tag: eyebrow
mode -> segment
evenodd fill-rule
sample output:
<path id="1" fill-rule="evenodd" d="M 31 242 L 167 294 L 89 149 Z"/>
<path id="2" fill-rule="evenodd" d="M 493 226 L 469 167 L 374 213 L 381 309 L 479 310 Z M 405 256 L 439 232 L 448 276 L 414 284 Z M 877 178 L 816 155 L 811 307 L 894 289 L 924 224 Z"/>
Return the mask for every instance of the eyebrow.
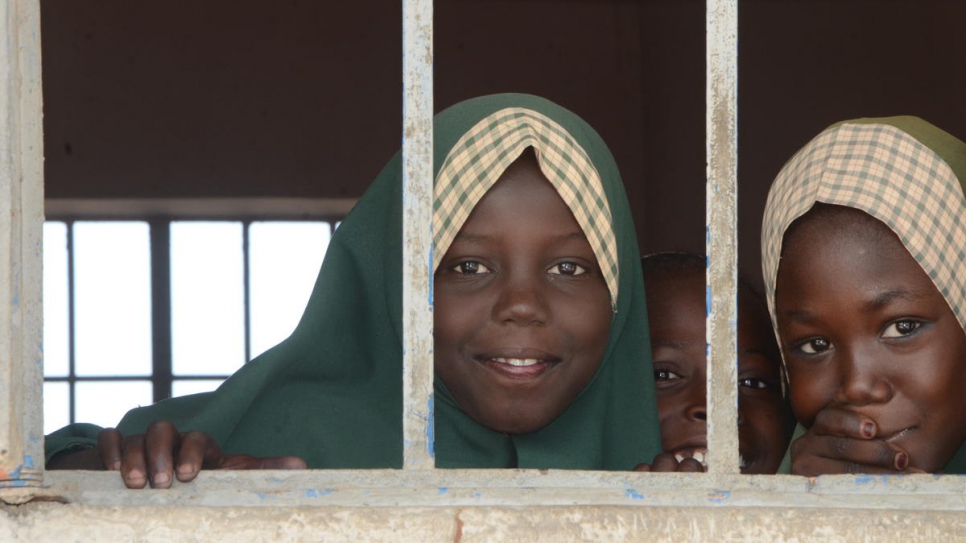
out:
<path id="1" fill-rule="evenodd" d="M 660 342 L 652 342 L 652 348 L 658 347 L 665 348 L 670 348 L 680 350 L 684 350 L 688 348 L 694 346 L 699 345 L 699 342 L 677 341 L 662 341 Z"/>
<path id="2" fill-rule="evenodd" d="M 485 243 L 493 239 L 493 236 L 486 234 L 479 234 L 470 232 L 460 231 L 453 239 L 452 243 L 461 242 L 461 243 L 476 244 Z M 552 243 L 561 243 L 574 240 L 586 240 L 587 238 L 582 230 L 578 229 L 569 233 L 556 236 L 552 239 Z"/>
<path id="3" fill-rule="evenodd" d="M 913 301 L 921 299 L 925 297 L 924 293 L 906 290 L 897 288 L 898 289 L 887 290 L 876 294 L 876 296 L 865 304 L 865 309 L 872 311 L 879 310 L 887 306 L 896 300 L 900 300 Z"/>
<path id="4" fill-rule="evenodd" d="M 913 301 L 922 299 L 926 297 L 925 293 L 916 291 L 912 291 L 900 288 L 894 288 L 876 293 L 874 297 L 863 304 L 864 311 L 869 312 L 873 312 L 881 310 L 897 300 Z M 804 323 L 812 323 L 815 319 L 814 315 L 806 310 L 794 309 L 782 312 L 780 315 L 783 319 L 793 320 Z"/>

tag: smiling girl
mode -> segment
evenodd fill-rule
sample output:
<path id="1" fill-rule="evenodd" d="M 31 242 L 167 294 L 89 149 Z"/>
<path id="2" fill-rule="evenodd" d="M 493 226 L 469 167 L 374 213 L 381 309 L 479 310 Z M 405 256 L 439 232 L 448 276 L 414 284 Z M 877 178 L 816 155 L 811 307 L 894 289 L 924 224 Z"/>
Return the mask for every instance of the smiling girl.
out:
<path id="1" fill-rule="evenodd" d="M 770 190 L 763 227 L 763 267 L 769 303 L 788 373 L 792 409 L 802 427 L 791 447 L 791 472 L 806 475 L 829 473 L 966 473 L 966 336 L 966 275 L 963 270 L 966 241 L 966 204 L 962 183 L 966 178 L 966 144 L 918 118 L 900 117 L 838 123 L 820 134 L 787 163 Z"/>
<path id="2" fill-rule="evenodd" d="M 627 470 L 660 451 L 649 356 L 645 303 L 634 227 L 616 164 L 598 134 L 576 115 L 544 99 L 525 95 L 495 95 L 463 102 L 435 116 L 434 290 L 435 304 L 435 446 L 437 467 L 602 469 Z M 70 452 L 98 444 L 96 429 L 74 425 L 47 440 L 49 467 L 118 468 L 128 487 L 169 487 L 174 479 L 191 481 L 200 469 L 288 467 L 337 468 L 397 468 L 402 466 L 401 235 L 401 159 L 395 156 L 334 234 L 304 316 L 290 338 L 246 365 L 215 392 L 170 400 L 130 412 L 115 429 L 99 433 L 99 446 L 80 452 Z"/>

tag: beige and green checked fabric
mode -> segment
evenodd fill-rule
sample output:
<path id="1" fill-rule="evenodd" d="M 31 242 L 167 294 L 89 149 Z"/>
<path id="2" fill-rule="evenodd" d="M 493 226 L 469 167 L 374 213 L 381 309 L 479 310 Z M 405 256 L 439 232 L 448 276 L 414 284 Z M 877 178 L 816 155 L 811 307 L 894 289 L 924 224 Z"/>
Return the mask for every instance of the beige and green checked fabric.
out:
<path id="1" fill-rule="evenodd" d="M 479 122 L 456 143 L 445 159 L 436 178 L 433 223 L 434 240 L 433 267 L 434 273 L 453 240 L 476 205 L 509 166 L 528 147 L 534 148 L 541 170 L 573 213 L 593 249 L 610 294 L 612 307 L 616 308 L 618 292 L 618 255 L 611 214 L 599 174 L 585 151 L 565 129 L 549 118 L 535 111 L 523 108 L 507 108 L 496 112 Z"/>
<path id="2" fill-rule="evenodd" d="M 769 193 L 762 228 L 762 265 L 769 310 L 775 323 L 775 290 L 783 235 L 791 223 L 806 212 L 817 202 L 846 206 L 862 210 L 889 226 L 931 279 L 946 300 L 962 326 L 966 329 L 966 223 L 966 201 L 960 181 L 947 163 L 931 149 L 906 132 L 889 124 L 847 122 L 832 127 L 821 133 L 794 156 L 779 173 Z"/>

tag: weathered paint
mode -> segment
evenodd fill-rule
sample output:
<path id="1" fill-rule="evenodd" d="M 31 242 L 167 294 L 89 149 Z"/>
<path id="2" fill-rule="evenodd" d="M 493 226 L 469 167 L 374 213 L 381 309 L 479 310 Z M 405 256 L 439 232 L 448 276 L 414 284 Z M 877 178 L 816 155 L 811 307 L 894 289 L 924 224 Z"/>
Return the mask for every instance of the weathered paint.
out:
<path id="1" fill-rule="evenodd" d="M 710 346 L 707 377 L 707 409 L 708 469 L 710 473 L 727 474 L 739 472 L 739 459 L 737 429 L 737 359 L 736 355 L 737 287 L 737 74 L 737 0 L 707 0 L 707 197 L 707 251 L 709 262 L 707 273 L 708 305 L 707 342 Z"/>
<path id="2" fill-rule="evenodd" d="M 404 469 L 432 469 L 434 465 L 432 402 L 433 366 L 432 307 L 432 243 L 433 143 L 432 121 L 433 111 L 433 17 L 432 0 L 403 0 L 403 300 L 403 403 Z"/>
<path id="3" fill-rule="evenodd" d="M 41 405 L 42 371 L 42 299 L 43 160 L 41 74 L 39 31 L 39 0 L 1 0 L 0 5 L 0 499 L 17 503 L 28 496 L 23 487 L 39 486 L 43 471 L 34 465 L 33 458 L 42 456 L 42 414 L 35 406 Z"/>

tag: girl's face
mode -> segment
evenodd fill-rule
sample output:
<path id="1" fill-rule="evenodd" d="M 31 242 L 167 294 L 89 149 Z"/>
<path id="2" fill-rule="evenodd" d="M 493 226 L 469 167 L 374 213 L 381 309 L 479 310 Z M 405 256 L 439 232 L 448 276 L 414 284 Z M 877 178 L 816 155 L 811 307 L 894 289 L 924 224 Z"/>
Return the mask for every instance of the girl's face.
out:
<path id="1" fill-rule="evenodd" d="M 692 457 L 707 450 L 706 425 L 705 282 L 703 273 L 684 273 L 674 276 L 659 276 L 647 281 L 647 296 L 658 407 L 663 449 L 685 457 Z M 738 347 L 739 369 L 739 444 L 742 473 L 775 473 L 784 455 L 790 434 L 786 403 L 782 400 L 778 356 L 767 315 L 758 315 L 747 302 L 739 304 Z"/>
<path id="2" fill-rule="evenodd" d="M 514 162 L 473 210 L 444 257 L 435 275 L 435 370 L 460 405 L 474 420 L 491 429 L 509 434 L 525 434 L 542 428 L 562 413 L 595 374 L 605 351 L 612 316 L 609 293 L 592 249 L 572 213 L 540 171 L 531 155 Z"/>
<path id="3" fill-rule="evenodd" d="M 877 438 L 898 445 L 909 453 L 911 467 L 939 473 L 966 437 L 966 335 L 942 295 L 892 231 L 876 219 L 850 208 L 835 208 L 841 210 L 821 220 L 805 215 L 786 238 L 776 286 L 776 319 L 789 376 L 792 407 L 798 421 L 810 428 L 819 412 L 828 409 L 849 411 L 868 417 L 877 424 Z"/>

